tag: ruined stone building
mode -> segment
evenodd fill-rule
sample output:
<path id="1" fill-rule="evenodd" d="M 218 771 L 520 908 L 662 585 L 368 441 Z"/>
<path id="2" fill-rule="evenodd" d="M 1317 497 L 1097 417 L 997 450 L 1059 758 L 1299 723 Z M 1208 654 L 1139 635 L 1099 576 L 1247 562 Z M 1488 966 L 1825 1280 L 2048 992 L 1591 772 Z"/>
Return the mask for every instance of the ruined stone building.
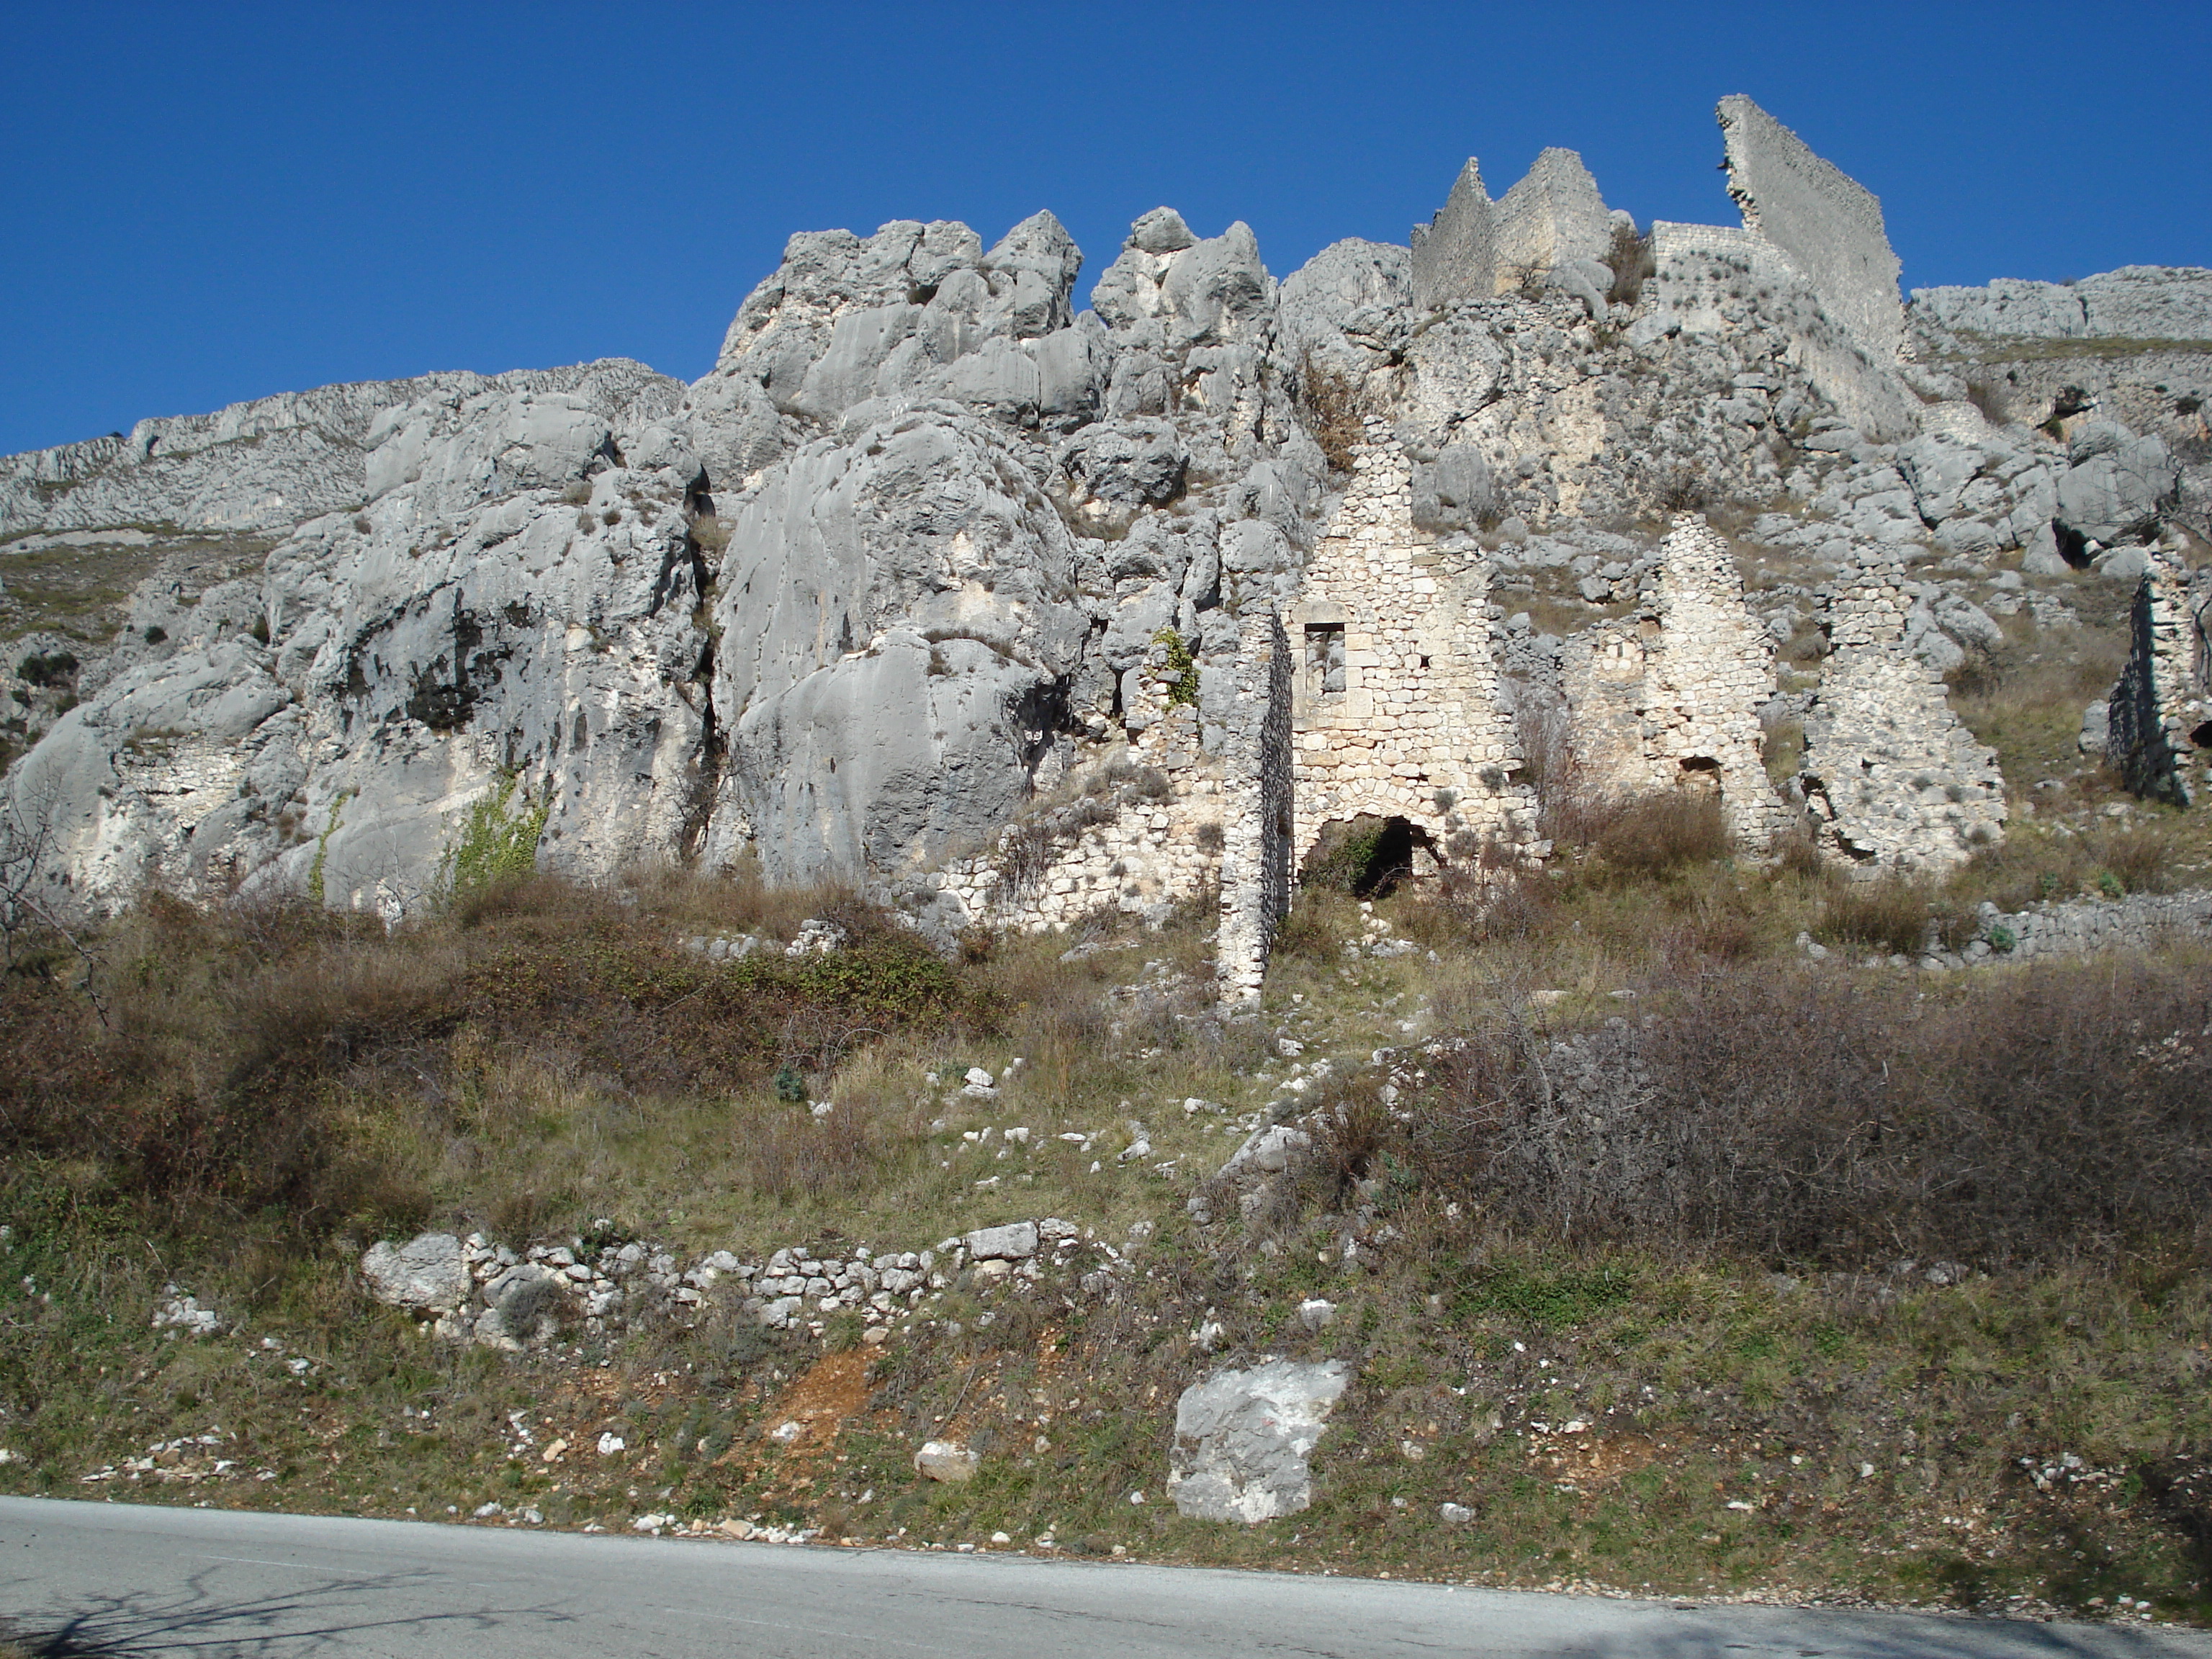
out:
<path id="1" fill-rule="evenodd" d="M 1893 550 L 1872 550 L 1838 586 L 1829 600 L 1826 624 L 1831 648 L 1817 696 L 1808 713 L 1802 779 L 1811 825 L 1820 847 L 1850 868 L 1942 874 L 2001 837 L 2007 813 L 1995 751 L 1977 742 L 1950 710 L 1941 674 L 1906 647 L 1909 598 L 1902 563 Z"/>
<path id="2" fill-rule="evenodd" d="M 2107 755 L 2133 792 L 2180 805 L 2192 805 L 2212 785 L 2207 769 L 2212 763 L 2212 569 L 2191 570 L 2172 549 L 2153 549 L 2132 607 L 2130 657 L 2108 701 Z"/>
<path id="3" fill-rule="evenodd" d="M 1785 821 L 1786 811 L 1764 769 L 1759 711 L 1775 694 L 1772 641 L 1750 616 L 1729 544 L 1695 514 L 1680 514 L 1661 547 L 1658 579 L 1633 615 L 1598 624 L 1566 641 L 1562 677 L 1567 705 L 1568 740 L 1581 787 L 1616 798 L 1680 787 L 1717 793 L 1738 843 L 1754 851 L 1765 849 Z"/>
<path id="4" fill-rule="evenodd" d="M 1370 420 L 1340 507 L 1316 546 L 1285 625 L 1297 663 L 1291 681 L 1296 854 L 1302 864 L 1328 824 L 1361 817 L 1403 820 L 1417 842 L 1455 866 L 1470 865 L 1491 845 L 1510 858 L 1536 839 L 1534 797 L 1520 776 L 1523 762 L 1492 655 L 1488 567 L 1479 552 L 1448 551 L 1413 529 L 1411 463 L 1382 421 Z"/>

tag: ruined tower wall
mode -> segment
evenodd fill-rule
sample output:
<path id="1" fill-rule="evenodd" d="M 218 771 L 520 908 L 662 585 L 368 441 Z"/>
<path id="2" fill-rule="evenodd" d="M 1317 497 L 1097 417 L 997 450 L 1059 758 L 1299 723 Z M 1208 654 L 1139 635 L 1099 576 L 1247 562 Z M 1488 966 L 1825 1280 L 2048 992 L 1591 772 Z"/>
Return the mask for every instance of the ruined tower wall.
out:
<path id="1" fill-rule="evenodd" d="M 1427 311 L 1458 298 L 1491 298 L 1496 291 L 1495 209 L 1487 194 L 1476 159 L 1469 158 L 1441 210 L 1425 226 L 1414 226 L 1412 234 L 1412 282 L 1416 308 Z"/>
<path id="2" fill-rule="evenodd" d="M 1610 216 L 1595 181 L 1576 151 L 1557 147 L 1544 149 L 1526 175 L 1495 205 L 1494 249 L 1498 288 L 1502 293 L 1512 287 L 1522 273 L 1551 270 L 1575 259 L 1602 260 L 1613 239 Z"/>
<path id="3" fill-rule="evenodd" d="M 1291 649 L 1298 654 L 1292 696 L 1296 769 L 1295 852 L 1302 863 L 1327 823 L 1364 815 L 1402 817 L 1425 832 L 1449 864 L 1470 862 L 1487 841 L 1520 848 L 1535 840 L 1534 794 L 1517 779 L 1522 763 L 1512 718 L 1503 701 L 1491 643 L 1488 564 L 1477 554 L 1443 551 L 1413 527 L 1411 463 L 1382 421 L 1370 418 L 1348 489 L 1309 563 L 1301 599 L 1289 617 Z"/>
<path id="4" fill-rule="evenodd" d="M 1807 714 L 1803 780 L 1816 836 L 1821 847 L 1865 869 L 1942 873 L 2001 837 L 2007 809 L 1994 750 L 1977 743 L 1951 710 L 1941 677 L 1905 647 L 1909 598 L 1901 562 L 1894 554 L 1873 551 L 1838 588 L 1829 602 L 1827 621 L 1831 646 L 1818 694 Z"/>
<path id="5" fill-rule="evenodd" d="M 1882 363 L 1895 362 L 1904 339 L 1904 312 L 1899 289 L 1899 262 L 1888 242 L 1879 198 L 1814 152 L 1797 136 L 1747 97 L 1737 94 L 1721 100 L 1717 113 L 1724 137 L 1729 191 L 1741 210 L 1745 228 L 1781 248 L 1811 283 L 1826 308 Z"/>

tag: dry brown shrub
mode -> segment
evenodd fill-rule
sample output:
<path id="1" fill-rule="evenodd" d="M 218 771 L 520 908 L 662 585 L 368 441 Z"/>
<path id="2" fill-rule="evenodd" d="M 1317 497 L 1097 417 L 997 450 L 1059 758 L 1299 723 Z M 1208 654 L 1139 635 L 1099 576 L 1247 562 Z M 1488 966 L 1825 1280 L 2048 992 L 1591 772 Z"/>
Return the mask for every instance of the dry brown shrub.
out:
<path id="1" fill-rule="evenodd" d="M 1319 362 L 1309 346 L 1302 356 L 1297 374 L 1298 402 L 1305 416 L 1307 427 L 1332 469 L 1347 474 L 1352 468 L 1358 447 L 1364 441 L 1364 409 L 1358 385 L 1350 374 L 1331 369 Z"/>
<path id="2" fill-rule="evenodd" d="M 1727 858 L 1734 844 L 1717 793 L 1663 790 L 1620 799 L 1598 809 L 1590 827 L 1591 844 L 1606 863 L 1620 872 L 1644 877 L 1661 877 L 1689 866 Z"/>
<path id="3" fill-rule="evenodd" d="M 1679 1004 L 1648 1030 L 1620 1025 L 1584 1033 L 1565 1048 L 1510 1011 L 1434 1062 L 1403 1149 L 1429 1182 L 1518 1225 L 1588 1238 L 1720 1245 L 1780 1261 L 1829 1261 L 1857 1267 L 1899 1256 L 1942 1255 L 1992 1265 L 2113 1250 L 2133 1240 L 2199 1231 L 2203 1184 L 2212 1174 L 2212 984 L 2193 962 L 2045 968 L 1975 987 L 1933 1004 L 1912 985 L 1814 972 L 1735 971 L 1708 974 L 1682 988 Z"/>

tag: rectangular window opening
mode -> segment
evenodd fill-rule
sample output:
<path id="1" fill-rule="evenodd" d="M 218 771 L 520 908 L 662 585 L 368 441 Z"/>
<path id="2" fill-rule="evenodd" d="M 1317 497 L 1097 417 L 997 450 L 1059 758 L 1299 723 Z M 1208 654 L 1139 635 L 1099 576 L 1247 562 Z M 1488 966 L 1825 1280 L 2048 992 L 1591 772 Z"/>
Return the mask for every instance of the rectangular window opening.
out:
<path id="1" fill-rule="evenodd" d="M 1346 689 L 1345 629 L 1342 623 L 1308 623 L 1305 628 L 1305 666 L 1309 691 L 1322 696 L 1341 696 Z"/>

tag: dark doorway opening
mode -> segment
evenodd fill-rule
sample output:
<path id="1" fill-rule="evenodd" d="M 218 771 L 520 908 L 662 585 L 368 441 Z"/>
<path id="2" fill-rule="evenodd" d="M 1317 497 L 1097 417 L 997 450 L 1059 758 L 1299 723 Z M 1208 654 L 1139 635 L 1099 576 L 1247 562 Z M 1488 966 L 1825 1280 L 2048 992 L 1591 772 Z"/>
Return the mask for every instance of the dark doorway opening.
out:
<path id="1" fill-rule="evenodd" d="M 1435 855 L 1435 848 L 1427 831 L 1403 817 L 1364 815 L 1328 826 L 1306 861 L 1301 884 L 1346 892 L 1362 899 L 1386 896 L 1413 874 L 1416 849 Z"/>

